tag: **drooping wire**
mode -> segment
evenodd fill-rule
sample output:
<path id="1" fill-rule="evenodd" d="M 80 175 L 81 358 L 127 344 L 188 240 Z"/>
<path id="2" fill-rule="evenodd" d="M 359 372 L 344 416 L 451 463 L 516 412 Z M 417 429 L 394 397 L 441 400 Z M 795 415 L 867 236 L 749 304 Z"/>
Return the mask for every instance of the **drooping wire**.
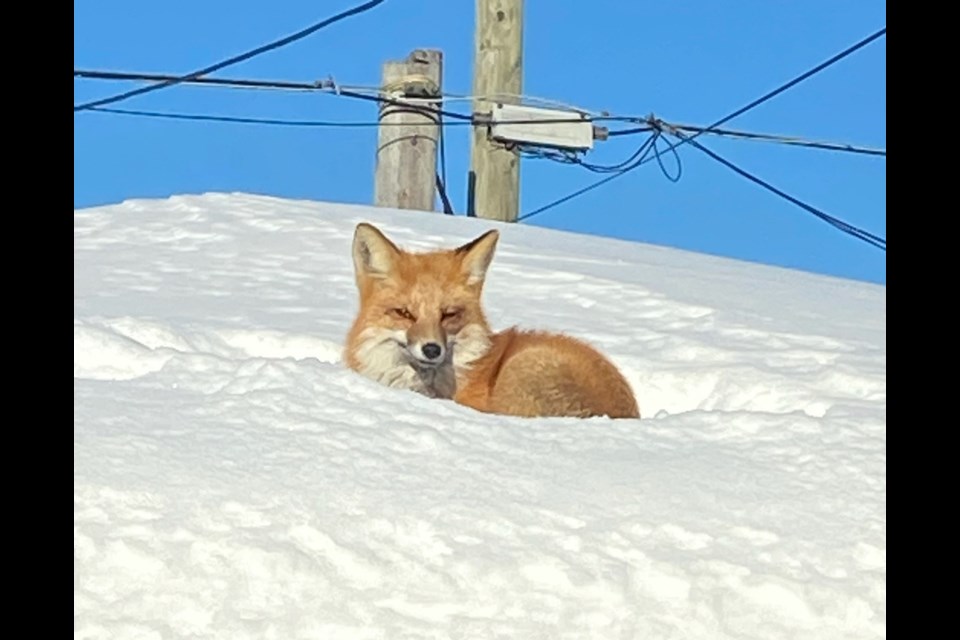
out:
<path id="1" fill-rule="evenodd" d="M 869 44 L 886 34 L 886 26 L 876 32 L 852 45 L 829 59 L 796 77 L 784 84 L 720 119 L 689 138 L 691 140 L 741 115 L 766 102 L 812 76 L 822 71 Z"/>
<path id="2" fill-rule="evenodd" d="M 670 145 L 671 150 L 696 138 L 755 108 L 812 76 L 822 71 L 869 44 L 882 36 L 886 33 L 886 27 L 866 37 L 823 62 L 725 116 L 708 126 L 688 137 Z M 638 168 L 652 159 L 648 157 L 609 176 L 518 217 L 518 221 L 530 218 L 601 186 Z"/>
<path id="3" fill-rule="evenodd" d="M 582 161 L 578 164 L 591 171 L 597 173 L 615 173 L 624 170 L 637 160 L 646 151 L 648 146 L 655 144 L 656 135 L 651 135 L 628 157 L 624 160 L 618 163 L 611 165 L 599 165 Z"/>
<path id="4" fill-rule="evenodd" d="M 309 82 L 266 80 L 238 78 L 221 78 L 201 77 L 185 79 L 181 76 L 171 74 L 134 72 L 123 72 L 99 70 L 74 69 L 74 78 L 102 80 L 125 81 L 171 82 L 192 85 L 208 85 L 238 89 L 255 89 L 309 91 L 326 91 L 325 81 Z"/>
<path id="5" fill-rule="evenodd" d="M 584 168 L 594 173 L 615 173 L 627 167 L 637 159 L 647 148 L 651 143 L 649 136 L 631 155 L 622 161 L 615 164 L 607 165 L 593 163 L 583 160 L 576 151 L 563 149 L 547 149 L 521 144 L 515 146 L 524 158 L 548 160 L 562 164 L 576 165 Z"/>
<path id="6" fill-rule="evenodd" d="M 444 185 L 447 184 L 446 157 L 445 146 L 444 124 L 441 117 L 439 121 L 439 129 L 438 133 L 440 146 L 439 153 L 442 180 Z"/>
<path id="7" fill-rule="evenodd" d="M 450 215 L 454 214 L 453 208 L 448 196 L 446 189 L 447 181 L 444 124 L 442 116 L 438 116 L 438 123 L 439 127 L 438 131 L 439 147 L 440 173 L 437 174 L 437 189 L 443 205 L 445 214 Z"/>
<path id="8" fill-rule="evenodd" d="M 592 190 L 600 187 L 626 172 L 643 163 L 649 155 L 657 138 L 661 135 L 660 132 L 654 132 L 640 148 L 637 160 L 624 169 L 620 171 L 600 180 L 539 208 L 517 217 L 518 222 L 529 218 Z"/>
<path id="9" fill-rule="evenodd" d="M 679 155 L 676 150 L 675 146 L 668 144 L 668 151 L 672 152 L 673 155 L 676 162 L 677 171 L 675 176 L 670 175 L 663 163 L 660 150 L 658 144 L 659 140 L 656 136 L 654 139 L 653 148 L 655 156 L 662 173 L 670 181 L 675 183 L 679 181 L 682 176 L 682 164 Z"/>
<path id="10" fill-rule="evenodd" d="M 153 118 L 192 121 L 234 123 L 232 124 L 250 124 L 299 127 L 364 128 L 369 128 L 381 126 L 402 125 L 407 123 L 350 122 L 272 119 L 268 118 L 255 118 L 201 114 L 190 114 L 123 109 L 107 107 L 92 107 L 88 111 L 113 114 Z M 449 124 L 470 124 L 466 123 L 446 123 Z"/>
<path id="11" fill-rule="evenodd" d="M 441 199 L 444 209 L 444 213 L 448 215 L 454 215 L 452 204 L 449 199 L 446 189 L 444 181 L 442 181 L 439 173 L 436 173 L 436 187 Z"/>
<path id="12" fill-rule="evenodd" d="M 767 182 L 732 163 L 706 147 L 689 136 L 677 132 L 673 134 L 740 175 L 798 206 L 839 230 L 881 249 L 886 252 L 886 240 L 878 236 L 826 213 L 786 193 Z"/>

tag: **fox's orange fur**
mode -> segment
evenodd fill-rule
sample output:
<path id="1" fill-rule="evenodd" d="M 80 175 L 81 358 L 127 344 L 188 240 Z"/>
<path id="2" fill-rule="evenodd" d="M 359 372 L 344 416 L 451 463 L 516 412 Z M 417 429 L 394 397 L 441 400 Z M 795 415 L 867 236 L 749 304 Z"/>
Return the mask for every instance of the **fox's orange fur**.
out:
<path id="1" fill-rule="evenodd" d="M 373 226 L 362 222 L 354 231 L 353 256 L 361 307 L 347 337 L 344 355 L 347 366 L 386 385 L 413 390 L 431 397 L 446 398 L 484 412 L 520 416 L 609 416 L 615 418 L 640 418 L 639 411 L 630 385 L 612 363 L 588 344 L 564 335 L 511 328 L 494 334 L 485 317 L 480 300 L 486 274 L 500 234 L 495 229 L 456 249 L 417 253 L 402 251 Z"/>

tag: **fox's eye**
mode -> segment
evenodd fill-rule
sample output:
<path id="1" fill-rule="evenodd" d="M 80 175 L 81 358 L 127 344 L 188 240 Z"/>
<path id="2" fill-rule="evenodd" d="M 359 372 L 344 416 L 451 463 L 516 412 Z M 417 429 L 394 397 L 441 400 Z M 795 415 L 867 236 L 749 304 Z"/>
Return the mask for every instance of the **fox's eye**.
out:
<path id="1" fill-rule="evenodd" d="M 443 310 L 441 317 L 443 321 L 455 319 L 461 315 L 463 309 L 455 308 L 451 308 Z"/>
<path id="2" fill-rule="evenodd" d="M 407 308 L 397 308 L 391 308 L 388 313 L 396 317 L 412 321 L 415 321 L 415 317 Z"/>

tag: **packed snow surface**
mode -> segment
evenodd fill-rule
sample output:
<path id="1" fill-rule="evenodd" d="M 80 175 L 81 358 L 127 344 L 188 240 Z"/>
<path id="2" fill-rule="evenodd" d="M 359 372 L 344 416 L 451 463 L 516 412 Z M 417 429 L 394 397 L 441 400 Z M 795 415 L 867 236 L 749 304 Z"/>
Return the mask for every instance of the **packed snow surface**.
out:
<path id="1" fill-rule="evenodd" d="M 373 639 L 793 639 L 885 638 L 886 630 L 885 287 L 638 244 L 505 224 L 483 296 L 492 325 L 555 329 L 593 342 L 620 367 L 638 394 L 642 420 L 523 419 L 483 414 L 455 404 L 381 386 L 346 369 L 339 360 L 344 337 L 358 305 L 349 247 L 356 222 L 372 221 L 402 246 L 422 250 L 467 242 L 495 224 L 484 220 L 236 194 L 210 194 L 138 201 L 75 211 L 74 341 L 74 638 Z"/>

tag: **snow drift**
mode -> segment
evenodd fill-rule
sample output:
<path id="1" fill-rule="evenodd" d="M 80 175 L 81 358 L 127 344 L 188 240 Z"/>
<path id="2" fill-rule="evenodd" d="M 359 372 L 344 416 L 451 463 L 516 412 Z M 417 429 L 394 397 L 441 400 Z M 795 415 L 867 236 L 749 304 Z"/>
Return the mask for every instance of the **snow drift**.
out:
<path id="1" fill-rule="evenodd" d="M 403 246 L 424 249 L 466 242 L 494 223 L 448 216 L 227 194 L 204 194 L 75 211 L 74 638 L 316 638 L 321 639 L 489 638 L 879 639 L 886 636 L 885 288 L 669 249 L 519 226 L 506 226 L 484 290 L 488 316 L 496 330 L 512 324 L 563 331 L 587 339 L 611 357 L 635 388 L 644 420 L 509 419 L 379 386 L 348 371 L 338 359 L 356 304 L 349 244 L 356 222 L 370 220 Z"/>

